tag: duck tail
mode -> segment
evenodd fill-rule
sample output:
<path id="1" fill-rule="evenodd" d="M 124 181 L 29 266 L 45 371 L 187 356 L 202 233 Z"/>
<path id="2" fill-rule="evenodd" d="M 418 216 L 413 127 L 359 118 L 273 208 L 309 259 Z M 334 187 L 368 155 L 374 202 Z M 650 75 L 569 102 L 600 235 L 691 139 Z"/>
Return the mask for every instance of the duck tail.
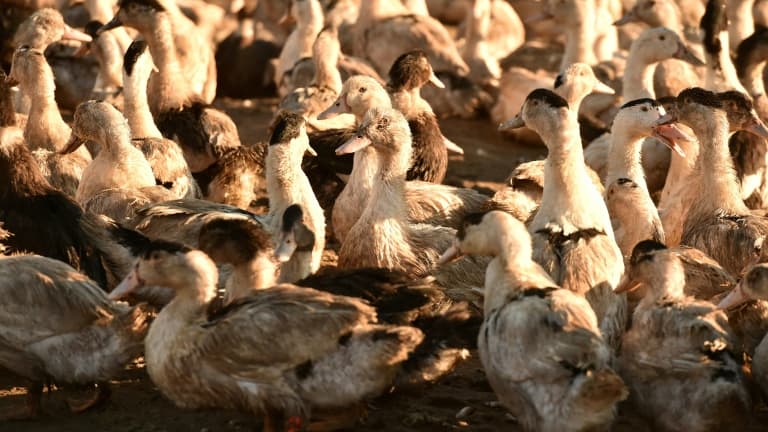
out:
<path id="1" fill-rule="evenodd" d="M 420 329 L 426 335 L 423 340 L 403 365 L 396 379 L 396 386 L 400 389 L 406 389 L 418 386 L 427 382 L 433 382 L 444 376 L 454 369 L 459 362 L 469 357 L 469 350 L 476 348 L 478 332 L 482 323 L 482 317 L 473 311 L 468 303 L 462 302 L 453 305 L 444 313 L 437 315 L 417 318 L 412 324 Z"/>

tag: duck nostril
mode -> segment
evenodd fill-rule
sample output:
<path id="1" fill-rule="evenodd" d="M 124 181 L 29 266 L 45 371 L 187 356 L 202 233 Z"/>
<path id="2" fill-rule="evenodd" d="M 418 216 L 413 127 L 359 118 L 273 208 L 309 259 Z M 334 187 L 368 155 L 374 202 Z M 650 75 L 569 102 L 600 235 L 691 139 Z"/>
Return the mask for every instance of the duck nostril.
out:
<path id="1" fill-rule="evenodd" d="M 359 139 L 363 139 L 364 138 L 363 135 L 358 135 L 357 138 Z"/>

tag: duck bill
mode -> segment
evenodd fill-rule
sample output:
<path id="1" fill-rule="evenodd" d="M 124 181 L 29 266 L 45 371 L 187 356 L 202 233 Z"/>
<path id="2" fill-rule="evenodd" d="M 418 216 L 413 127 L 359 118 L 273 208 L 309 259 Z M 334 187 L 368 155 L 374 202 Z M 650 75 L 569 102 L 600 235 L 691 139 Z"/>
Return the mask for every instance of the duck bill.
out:
<path id="1" fill-rule="evenodd" d="M 335 150 L 336 155 L 340 155 L 354 153 L 370 145 L 371 143 L 370 139 L 364 136 L 358 136 L 351 139 L 344 144 L 339 147 Z"/>
<path id="2" fill-rule="evenodd" d="M 694 54 L 681 42 L 679 42 L 677 52 L 672 56 L 675 58 L 689 63 L 695 66 L 702 66 L 706 64 Z"/>
<path id="3" fill-rule="evenodd" d="M 83 32 L 74 29 L 67 25 L 65 25 L 65 29 L 61 39 L 66 40 L 70 40 L 79 41 L 85 43 L 90 42 L 93 40 L 91 36 Z"/>
<path id="4" fill-rule="evenodd" d="M 274 255 L 275 258 L 278 262 L 283 263 L 288 262 L 297 248 L 293 232 L 289 232 L 284 234 L 280 240 L 277 247 L 275 248 Z"/>
<path id="5" fill-rule="evenodd" d="M 113 29 L 124 25 L 117 15 L 113 18 L 113 19 L 98 29 L 96 34 L 98 35 L 102 33 Z"/>
<path id="6" fill-rule="evenodd" d="M 464 256 L 458 244 L 454 244 L 445 251 L 438 259 L 437 264 L 439 266 L 445 265 L 456 261 L 460 259 Z"/>
<path id="7" fill-rule="evenodd" d="M 741 281 L 736 286 L 717 306 L 718 310 L 719 309 L 725 310 L 733 308 L 742 304 L 750 300 L 745 294 L 742 288 Z"/>
<path id="8" fill-rule="evenodd" d="M 307 145 L 305 152 L 309 155 L 313 157 L 317 157 L 318 155 L 316 151 L 309 145 Z"/>
<path id="9" fill-rule="evenodd" d="M 606 84 L 600 81 L 597 81 L 592 92 L 595 93 L 613 95 L 615 94 L 615 90 Z"/>
<path id="10" fill-rule="evenodd" d="M 445 89 L 446 87 L 444 83 L 439 79 L 433 70 L 430 72 L 429 83 L 440 89 Z"/>
<path id="11" fill-rule="evenodd" d="M 72 133 L 64 149 L 59 152 L 63 155 L 69 154 L 77 150 L 80 146 L 84 144 L 86 140 L 80 137 L 73 133 Z"/>
<path id="12" fill-rule="evenodd" d="M 351 112 L 348 106 L 344 97 L 339 97 L 336 102 L 324 111 L 320 113 L 317 117 L 318 120 L 325 120 L 333 118 L 338 115 Z"/>
<path id="13" fill-rule="evenodd" d="M 73 57 L 78 58 L 82 58 L 86 56 L 90 51 L 90 44 L 84 43 L 83 42 L 73 54 Z"/>
<path id="14" fill-rule="evenodd" d="M 143 284 L 137 273 L 136 267 L 134 267 L 124 279 L 107 295 L 110 300 L 118 300 L 125 297 L 139 288 L 143 286 Z"/>
<path id="15" fill-rule="evenodd" d="M 632 9 L 624 15 L 618 20 L 613 23 L 614 26 L 621 26 L 634 22 L 638 22 L 640 21 L 639 17 L 634 9 Z"/>
<path id="16" fill-rule="evenodd" d="M 525 123 L 520 114 L 515 116 L 515 117 L 500 124 L 498 128 L 499 131 L 504 131 L 513 129 L 517 129 L 525 126 Z"/>
<path id="17" fill-rule="evenodd" d="M 746 124 L 745 131 L 746 131 L 764 139 L 768 139 L 768 129 L 764 123 L 753 113 L 750 119 Z"/>
<path id="18" fill-rule="evenodd" d="M 686 155 L 684 151 L 676 141 L 681 140 L 691 141 L 691 138 L 676 126 L 673 124 L 664 124 L 653 127 L 652 136 L 658 139 L 673 151 L 677 153 L 681 157 L 685 159 Z"/>
<path id="19" fill-rule="evenodd" d="M 443 136 L 443 140 L 444 144 L 448 151 L 454 153 L 462 155 L 464 154 L 464 150 L 459 145 L 447 138 L 447 137 Z"/>
<path id="20" fill-rule="evenodd" d="M 641 282 L 632 279 L 624 275 L 618 285 L 612 290 L 617 294 L 630 292 L 636 290 L 641 284 Z"/>
<path id="21" fill-rule="evenodd" d="M 677 117 L 674 113 L 670 112 L 668 112 L 662 116 L 655 122 L 655 126 L 664 125 L 668 125 L 674 123 L 678 121 Z"/>

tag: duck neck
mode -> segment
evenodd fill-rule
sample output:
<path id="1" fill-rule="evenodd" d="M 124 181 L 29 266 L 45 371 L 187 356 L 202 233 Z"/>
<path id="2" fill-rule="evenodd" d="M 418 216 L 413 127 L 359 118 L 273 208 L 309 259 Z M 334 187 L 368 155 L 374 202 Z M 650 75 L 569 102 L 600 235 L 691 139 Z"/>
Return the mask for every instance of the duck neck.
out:
<path id="1" fill-rule="evenodd" d="M 644 176 L 644 172 L 641 163 L 641 149 L 643 137 L 634 136 L 621 128 L 614 128 L 611 132 L 611 142 L 607 164 L 607 173 L 605 183 L 606 188 L 615 181 L 620 178 L 627 178 L 646 189 L 647 187 Z"/>
<path id="2" fill-rule="evenodd" d="M 639 310 L 653 308 L 659 301 L 682 300 L 685 296 L 684 292 L 685 280 L 685 274 L 682 265 L 678 262 L 669 262 L 665 267 L 660 275 L 654 275 L 652 284 L 655 285 L 648 288 L 645 295 L 638 305 Z"/>
<path id="3" fill-rule="evenodd" d="M 104 129 L 105 133 L 104 142 L 102 144 L 104 149 L 116 158 L 117 161 L 130 160 L 123 156 L 129 153 L 134 154 L 130 151 L 135 150 L 131 142 L 130 132 L 125 122 L 118 122 Z"/>
<path id="4" fill-rule="evenodd" d="M 637 49 L 633 50 L 631 49 L 628 57 L 624 75 L 622 82 L 622 96 L 624 101 L 630 101 L 643 98 L 650 98 L 655 99 L 655 95 L 653 83 L 653 78 L 657 62 L 649 62 L 641 56 Z"/>
<path id="5" fill-rule="evenodd" d="M 597 63 L 594 51 L 595 31 L 595 14 L 593 9 L 585 8 L 580 18 L 576 23 L 572 22 L 566 25 L 565 34 L 566 42 L 564 54 L 561 62 L 560 71 L 564 71 L 567 66 L 577 62 L 585 63 L 591 65 Z"/>
<path id="6" fill-rule="evenodd" d="M 700 195 L 700 199 L 694 202 L 691 212 L 694 215 L 694 209 L 710 214 L 714 211 L 721 209 L 732 214 L 748 214 L 749 210 L 741 199 L 741 195 L 728 145 L 729 135 L 729 125 L 725 113 L 718 111 L 712 116 L 707 116 L 706 121 L 699 122 L 696 133 L 701 143 L 699 156 L 695 167 L 701 189 L 708 192 Z"/>
<path id="7" fill-rule="evenodd" d="M 765 86 L 763 77 L 765 68 L 768 61 L 764 58 L 763 58 L 756 62 L 750 62 L 746 67 L 744 71 L 744 81 L 747 92 L 754 100 L 765 95 Z"/>
<path id="8" fill-rule="evenodd" d="M 379 219 L 391 219 L 395 221 L 404 221 L 407 217 L 407 207 L 405 201 L 406 176 L 411 155 L 410 142 L 403 143 L 399 152 L 384 154 L 376 151 L 377 169 L 373 177 L 372 188 L 366 209 L 369 218 L 373 213 Z M 362 215 L 360 219 L 365 219 Z"/>
<path id="9" fill-rule="evenodd" d="M 25 135 L 28 145 L 31 149 L 43 149 L 56 152 L 62 150 L 67 143 L 71 130 L 69 126 L 62 117 L 55 99 L 55 87 L 53 83 L 53 75 L 45 77 L 45 83 L 35 88 L 25 89 L 24 93 L 30 95 L 30 107 Z"/>
<path id="10" fill-rule="evenodd" d="M 233 271 L 226 283 L 227 303 L 248 295 L 255 291 L 269 288 L 277 284 L 275 276 L 276 270 L 274 263 L 267 256 L 260 256 L 252 261 L 233 267 Z"/>
<path id="11" fill-rule="evenodd" d="M 730 57 L 729 40 L 729 34 L 727 30 L 719 32 L 718 37 L 722 46 L 715 57 L 705 49 L 705 56 L 707 61 L 706 74 L 706 88 L 718 91 L 736 90 L 744 93 L 748 93 L 739 80 L 735 67 Z"/>
<path id="12" fill-rule="evenodd" d="M 147 79 L 138 76 L 139 71 L 134 71 L 135 77 L 124 76 L 124 114 L 128 121 L 131 132 L 132 138 L 162 138 L 162 135 L 158 129 L 153 119 L 149 106 L 147 95 Z"/>
<path id="13" fill-rule="evenodd" d="M 266 168 L 267 189 L 269 200 L 270 212 L 280 212 L 280 214 L 274 213 L 274 218 L 279 219 L 284 209 L 294 203 L 298 202 L 296 194 L 297 188 L 301 187 L 302 177 L 306 180 L 306 177 L 301 169 L 302 156 L 296 154 L 293 143 L 280 143 L 269 146 L 267 157 L 265 162 Z"/>
<path id="14" fill-rule="evenodd" d="M 325 87 L 330 89 L 337 94 L 341 93 L 342 81 L 340 73 L 337 67 L 338 63 L 339 53 L 338 49 L 331 49 L 321 55 L 315 57 L 316 66 L 315 77 L 315 85 L 321 88 Z"/>
<path id="15" fill-rule="evenodd" d="M 402 15 L 407 15 L 411 13 L 409 9 L 404 6 L 401 1 L 383 0 L 369 0 L 361 2 L 359 16 L 357 23 L 360 28 L 364 29 L 368 28 L 370 23 Z"/>
<path id="16" fill-rule="evenodd" d="M 181 77 L 181 68 L 177 57 L 170 16 L 165 12 L 157 12 L 155 24 L 149 33 L 145 34 L 151 55 L 158 69 L 157 77 L 158 83 L 153 89 L 159 93 L 153 95 L 153 100 L 158 101 L 153 105 L 156 113 L 170 109 L 179 109 L 187 102 L 186 97 L 188 86 Z"/>
<path id="17" fill-rule="evenodd" d="M 672 194 L 677 192 L 689 178 L 694 168 L 695 162 L 698 156 L 698 145 L 689 142 L 685 140 L 680 140 L 676 142 L 682 149 L 686 156 L 684 158 L 675 152 L 671 152 L 670 165 L 659 203 L 659 208 L 665 208 L 669 199 L 672 199 Z"/>
<path id="18" fill-rule="evenodd" d="M 293 253 L 290 260 L 280 265 L 280 270 L 279 283 L 294 283 L 303 279 L 311 275 L 316 270 L 314 261 L 315 257 L 312 250 L 298 250 Z"/>
<path id="19" fill-rule="evenodd" d="M 729 19 L 728 30 L 730 41 L 730 50 L 736 51 L 740 43 L 754 32 L 755 26 L 753 15 L 753 6 L 756 0 L 731 0 L 726 2 L 726 11 Z"/>
<path id="20" fill-rule="evenodd" d="M 556 130 L 548 132 L 546 138 L 542 137 L 547 145 L 549 152 L 545 162 L 544 190 L 543 191 L 542 202 L 550 196 L 554 194 L 573 197 L 577 199 L 583 195 L 584 185 L 590 185 L 591 181 L 587 173 L 577 124 L 573 125 L 566 125 Z"/>

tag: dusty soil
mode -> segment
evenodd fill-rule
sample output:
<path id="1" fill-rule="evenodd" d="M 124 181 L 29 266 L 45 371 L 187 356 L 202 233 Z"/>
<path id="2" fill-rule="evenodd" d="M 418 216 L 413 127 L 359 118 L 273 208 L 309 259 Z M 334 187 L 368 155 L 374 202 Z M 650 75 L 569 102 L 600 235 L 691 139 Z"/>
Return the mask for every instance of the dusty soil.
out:
<path id="1" fill-rule="evenodd" d="M 69 432 L 92 431 L 125 432 L 220 432 L 261 430 L 259 420 L 242 414 L 217 410 L 209 411 L 187 411 L 177 408 L 154 388 L 141 363 L 137 361 L 112 382 L 113 396 L 105 406 L 79 415 L 69 414 L 66 404 L 67 391 L 53 391 L 43 397 L 44 416 L 34 421 L 0 423 L 0 431 L 29 432 Z M 471 357 L 452 374 L 440 382 L 411 393 L 391 393 L 370 402 L 367 417 L 351 430 L 362 431 L 445 431 L 452 430 L 477 431 L 516 431 L 521 430 L 504 409 L 494 405 L 496 398 L 486 381 L 475 351 Z M 463 147 L 466 153 L 463 157 L 452 156 L 447 183 L 477 188 L 488 193 L 498 188 L 513 167 L 523 160 L 544 157 L 544 148 L 518 146 L 502 140 L 488 120 L 472 121 L 449 119 L 441 122 L 445 135 Z M 266 139 L 266 127 L 271 117 L 273 102 L 248 103 L 224 101 L 219 104 L 230 113 L 238 124 L 244 143 L 253 143 Z M 0 371 L 0 410 L 24 404 L 24 380 Z M 614 429 L 620 431 L 648 430 L 634 415 L 623 413 Z M 456 414 L 465 407 L 475 410 L 467 418 L 457 419 Z M 768 424 L 768 416 L 763 410 L 756 423 Z"/>

